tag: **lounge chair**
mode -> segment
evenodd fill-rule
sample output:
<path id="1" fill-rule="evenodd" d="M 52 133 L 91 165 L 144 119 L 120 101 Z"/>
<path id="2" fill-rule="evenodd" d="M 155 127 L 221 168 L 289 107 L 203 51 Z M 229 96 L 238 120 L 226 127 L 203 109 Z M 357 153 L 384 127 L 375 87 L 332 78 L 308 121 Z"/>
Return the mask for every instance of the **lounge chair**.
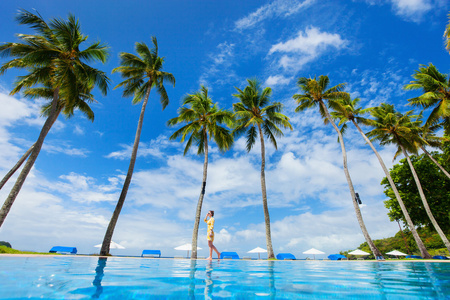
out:
<path id="1" fill-rule="evenodd" d="M 342 260 L 347 258 L 343 255 L 339 254 L 332 254 L 327 257 L 331 260 Z"/>
<path id="2" fill-rule="evenodd" d="M 409 258 L 412 259 L 410 258 L 415 259 L 424 259 L 420 256 L 416 255 L 410 255 L 406 256 L 406 258 Z"/>
<path id="3" fill-rule="evenodd" d="M 153 256 L 151 257 L 156 257 L 160 258 L 161 256 L 161 251 L 159 250 L 143 250 L 143 253 L 142 251 L 141 257 L 144 257 L 144 255 Z"/>
<path id="4" fill-rule="evenodd" d="M 277 254 L 276 258 L 279 260 L 296 260 L 295 256 L 293 254 L 289 253 L 281 253 Z"/>
<path id="5" fill-rule="evenodd" d="M 433 256 L 433 259 L 437 259 L 448 260 L 449 258 L 445 256 L 437 255 L 438 256 Z"/>
<path id="6" fill-rule="evenodd" d="M 50 249 L 49 253 L 53 253 L 70 254 L 76 254 L 77 252 L 77 248 L 75 247 L 69 247 L 59 246 L 55 246 Z"/>
<path id="7" fill-rule="evenodd" d="M 223 259 L 239 259 L 239 257 L 237 253 L 235 252 L 223 252 L 220 254 L 220 258 Z"/>

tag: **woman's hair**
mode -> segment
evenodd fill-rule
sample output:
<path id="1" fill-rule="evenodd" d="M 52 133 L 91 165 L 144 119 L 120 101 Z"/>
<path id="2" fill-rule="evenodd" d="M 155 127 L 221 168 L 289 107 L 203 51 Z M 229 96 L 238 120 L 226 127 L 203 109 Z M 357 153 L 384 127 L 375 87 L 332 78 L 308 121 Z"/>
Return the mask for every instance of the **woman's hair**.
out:
<path id="1" fill-rule="evenodd" d="M 214 216 L 214 211 L 212 210 L 208 211 L 210 212 L 212 217 Z"/>

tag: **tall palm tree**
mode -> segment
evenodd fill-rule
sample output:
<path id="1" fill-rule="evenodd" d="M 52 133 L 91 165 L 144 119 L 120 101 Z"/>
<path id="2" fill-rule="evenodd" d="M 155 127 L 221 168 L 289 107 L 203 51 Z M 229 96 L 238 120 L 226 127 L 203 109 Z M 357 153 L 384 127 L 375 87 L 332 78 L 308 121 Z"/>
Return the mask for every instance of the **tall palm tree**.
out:
<path id="1" fill-rule="evenodd" d="M 156 37 L 152 37 L 153 48 L 149 49 L 147 45 L 143 42 L 136 42 L 135 49 L 138 55 L 124 52 L 120 53 L 120 67 L 113 69 L 113 73 L 117 72 L 121 74 L 122 78 L 127 78 L 114 88 L 124 87 L 123 97 L 133 96 L 132 104 L 136 104 L 142 101 L 142 106 L 140 114 L 128 170 L 120 196 L 105 234 L 100 252 L 100 256 L 109 254 L 110 244 L 115 227 L 126 197 L 133 173 L 142 129 L 145 111 L 152 87 L 155 87 L 160 97 L 160 101 L 163 109 L 168 105 L 169 99 L 164 85 L 164 81 L 168 81 L 175 86 L 175 77 L 170 73 L 162 71 L 164 61 L 164 57 L 158 56 L 158 47 Z"/>
<path id="2" fill-rule="evenodd" d="M 28 25 L 38 33 L 36 35 L 18 34 L 19 43 L 5 43 L 0 46 L 0 55 L 15 58 L 3 64 L 0 69 L 0 74 L 11 68 L 25 69 L 29 73 L 23 76 L 19 76 L 11 93 L 12 95 L 24 90 L 24 96 L 32 98 L 41 97 L 50 99 L 50 103 L 43 107 L 43 113 L 47 118 L 30 155 L 5 202 L 0 212 L 0 226 L 2 225 L 37 157 L 41 149 L 45 138 L 61 111 L 67 116 L 71 116 L 76 108 L 83 110 L 88 113 L 88 117 L 93 114 L 86 102 L 94 101 L 90 92 L 97 85 L 102 93 L 106 94 L 109 80 L 104 72 L 91 67 L 86 63 L 98 61 L 105 62 L 108 55 L 107 47 L 99 42 L 95 42 L 82 51 L 80 48 L 87 37 L 81 33 L 78 21 L 73 15 L 69 15 L 67 20 L 59 19 L 52 19 L 48 25 L 39 14 L 34 14 L 21 9 L 16 19 L 21 24 Z"/>
<path id="3" fill-rule="evenodd" d="M 395 156 L 398 156 L 401 152 L 406 158 L 410 168 L 421 198 L 425 210 L 433 226 L 441 238 L 450 253 L 450 243 L 435 219 L 431 211 L 424 193 L 419 179 L 409 156 L 408 152 L 413 153 L 417 153 L 417 146 L 426 143 L 419 135 L 421 121 L 419 116 L 413 115 L 413 111 L 409 111 L 404 114 L 396 111 L 393 105 L 384 103 L 370 111 L 374 118 L 369 124 L 375 128 L 366 135 L 373 140 L 379 140 L 381 145 L 386 145 L 393 144 L 397 146 L 397 152 Z"/>
<path id="4" fill-rule="evenodd" d="M 213 103 L 211 98 L 208 95 L 208 89 L 202 85 L 200 90 L 193 94 L 189 94 L 184 97 L 182 106 L 178 111 L 178 116 L 168 121 L 168 126 L 174 126 L 181 123 L 187 124 L 173 133 L 170 139 L 174 140 L 180 137 L 182 143 L 188 137 L 184 152 L 184 156 L 191 147 L 193 142 L 197 144 L 197 155 L 204 154 L 203 177 L 202 186 L 197 205 L 192 240 L 192 253 L 191 258 L 197 259 L 197 247 L 198 231 L 206 185 L 208 161 L 208 140 L 214 139 L 220 151 L 225 151 L 229 149 L 233 142 L 233 137 L 227 128 L 220 126 L 220 124 L 225 124 L 231 127 L 233 123 L 232 113 L 230 111 L 219 109 L 217 103 Z"/>
<path id="5" fill-rule="evenodd" d="M 310 78 L 302 77 L 298 79 L 298 86 L 302 94 L 296 94 L 292 97 L 297 101 L 298 107 L 294 110 L 297 112 L 303 111 L 309 108 L 319 106 L 319 110 L 322 117 L 325 119 L 325 123 L 331 123 L 338 135 L 343 157 L 343 168 L 350 191 L 351 196 L 358 222 L 365 238 L 373 254 L 377 258 L 383 256 L 373 242 L 365 226 L 359 206 L 356 199 L 356 196 L 353 185 L 347 165 L 347 158 L 346 151 L 342 135 L 339 129 L 332 119 L 332 118 L 324 102 L 326 100 L 329 106 L 333 106 L 336 101 L 340 99 L 349 97 L 348 93 L 344 92 L 345 84 L 341 83 L 333 87 L 329 88 L 329 78 L 325 74 L 318 77 Z"/>
<path id="6" fill-rule="evenodd" d="M 239 93 L 232 95 L 240 100 L 233 104 L 234 115 L 236 119 L 233 134 L 239 136 L 245 133 L 247 138 L 246 147 L 248 153 L 252 148 L 259 133 L 261 148 L 261 183 L 263 206 L 265 220 L 266 242 L 268 254 L 268 258 L 274 258 L 271 236 L 269 211 L 268 208 L 265 178 L 265 152 L 264 135 L 274 146 L 277 149 L 276 137 L 280 137 L 284 135 L 279 127 L 293 129 L 289 122 L 289 118 L 281 113 L 283 106 L 280 102 L 270 102 L 270 98 L 272 91 L 270 87 L 262 89 L 260 83 L 255 79 L 247 79 L 248 85 L 242 90 L 236 87 L 237 92 Z"/>
<path id="7" fill-rule="evenodd" d="M 347 122 L 351 121 L 354 125 L 365 141 L 368 144 L 375 154 L 386 176 L 404 215 L 411 232 L 422 256 L 429 258 L 430 256 L 413 223 L 394 182 L 384 162 L 372 143 L 360 128 L 359 124 L 366 125 L 370 125 L 370 120 L 362 116 L 369 112 L 374 108 L 363 109 L 359 105 L 360 99 L 358 98 L 353 100 L 349 97 L 346 98 L 342 98 L 333 105 L 334 112 L 331 113 L 334 119 L 339 119 L 339 126 L 342 126 L 340 130 L 344 132 L 347 127 Z"/>
<path id="8" fill-rule="evenodd" d="M 409 90 L 415 90 L 422 89 L 423 94 L 417 97 L 412 98 L 408 100 L 411 105 L 421 107 L 425 109 L 432 108 L 429 116 L 425 124 L 425 127 L 429 127 L 438 123 L 443 118 L 443 126 L 447 135 L 450 134 L 450 78 L 445 74 L 440 73 L 434 65 L 430 63 L 428 66 L 424 65 L 420 65 L 419 70 L 416 70 L 412 76 L 415 80 L 411 81 L 409 84 L 405 85 L 404 89 Z"/>

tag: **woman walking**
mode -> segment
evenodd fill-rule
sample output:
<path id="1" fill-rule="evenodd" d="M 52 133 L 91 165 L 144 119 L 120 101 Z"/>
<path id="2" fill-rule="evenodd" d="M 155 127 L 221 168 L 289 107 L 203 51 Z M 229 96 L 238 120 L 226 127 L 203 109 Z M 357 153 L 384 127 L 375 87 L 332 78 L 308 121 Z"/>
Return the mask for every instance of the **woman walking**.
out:
<path id="1" fill-rule="evenodd" d="M 209 249 L 209 256 L 206 260 L 212 260 L 212 253 L 213 249 L 217 254 L 219 260 L 220 258 L 220 253 L 217 249 L 213 244 L 214 238 L 214 230 L 213 232 L 214 226 L 214 221 L 215 223 L 214 216 L 214 211 L 210 210 L 206 216 L 204 220 L 207 224 L 208 225 L 207 232 L 207 237 Z M 209 216 L 209 221 L 208 219 Z"/>

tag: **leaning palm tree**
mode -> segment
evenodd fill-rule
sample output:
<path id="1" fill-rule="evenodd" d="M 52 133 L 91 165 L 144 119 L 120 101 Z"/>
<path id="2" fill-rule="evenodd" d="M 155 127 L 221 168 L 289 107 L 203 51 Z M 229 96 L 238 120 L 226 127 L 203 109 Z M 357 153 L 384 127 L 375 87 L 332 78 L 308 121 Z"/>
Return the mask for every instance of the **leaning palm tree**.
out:
<path id="1" fill-rule="evenodd" d="M 349 97 L 348 93 L 344 92 L 345 84 L 339 84 L 333 87 L 329 88 L 329 79 L 327 75 L 322 75 L 317 79 L 316 77 L 312 78 L 303 77 L 298 79 L 298 86 L 302 94 L 296 94 L 292 97 L 297 101 L 298 106 L 295 110 L 297 113 L 313 107 L 319 106 L 319 110 L 322 117 L 325 119 L 325 123 L 331 123 L 338 135 L 343 157 L 343 165 L 344 171 L 349 188 L 353 204 L 356 214 L 358 222 L 365 238 L 373 254 L 377 258 L 383 256 L 373 242 L 365 226 L 359 206 L 356 199 L 356 196 L 353 185 L 347 165 L 347 158 L 346 151 L 342 135 L 339 129 L 332 119 L 332 118 L 324 102 L 326 100 L 329 106 L 333 106 L 336 101 L 340 99 Z"/>
<path id="2" fill-rule="evenodd" d="M 208 95 L 208 89 L 202 85 L 200 91 L 193 94 L 189 94 L 184 97 L 183 106 L 178 109 L 178 116 L 168 121 L 168 126 L 174 126 L 181 123 L 187 124 L 175 131 L 170 138 L 172 141 L 180 137 L 182 143 L 188 137 L 184 152 L 184 156 L 191 147 L 193 143 L 197 143 L 197 155 L 204 154 L 203 177 L 202 186 L 197 205 L 192 240 L 192 253 L 191 258 L 197 259 L 197 248 L 198 232 L 202 206 L 206 187 L 208 160 L 208 140 L 214 139 L 220 151 L 225 151 L 229 149 L 233 142 L 233 138 L 228 129 L 219 125 L 224 124 L 230 127 L 233 125 L 233 117 L 230 111 L 219 109 L 217 103 L 213 103 L 211 99 Z"/>
<path id="3" fill-rule="evenodd" d="M 380 141 L 380 145 L 386 145 L 393 144 L 397 146 L 397 152 L 394 158 L 402 153 L 406 158 L 414 179 L 425 210 L 434 228 L 441 238 L 450 253 L 450 243 L 438 224 L 433 215 L 423 191 L 421 184 L 410 158 L 408 152 L 413 153 L 417 153 L 417 145 L 421 145 L 426 143 L 420 136 L 419 132 L 421 123 L 420 116 L 413 115 L 413 111 L 409 111 L 404 114 L 396 111 L 393 105 L 382 103 L 379 107 L 375 107 L 371 112 L 374 119 L 369 123 L 373 128 L 367 135 L 370 139 Z"/>
<path id="4" fill-rule="evenodd" d="M 265 152 L 264 135 L 274 146 L 277 149 L 276 137 L 280 137 L 284 135 L 279 126 L 293 130 L 289 122 L 289 118 L 281 113 L 283 106 L 280 102 L 270 102 L 270 97 L 273 91 L 268 87 L 262 89 L 260 83 L 255 79 L 247 79 L 248 84 L 243 90 L 236 88 L 239 93 L 232 95 L 240 100 L 233 104 L 234 115 L 236 119 L 233 134 L 239 136 L 245 133 L 247 138 L 246 144 L 246 148 L 248 152 L 252 149 L 259 133 L 261 148 L 261 183 L 263 206 L 265 220 L 266 242 L 268 254 L 268 258 L 274 258 L 271 236 L 269 211 L 268 208 L 265 178 Z"/>
<path id="5" fill-rule="evenodd" d="M 62 112 L 68 116 L 72 115 L 75 108 L 88 107 L 87 103 L 80 104 L 86 100 L 92 101 L 90 91 L 97 85 L 103 94 L 106 94 L 109 80 L 104 72 L 91 67 L 86 63 L 98 61 L 105 62 L 108 55 L 107 47 L 99 42 L 95 42 L 82 51 L 80 48 L 87 37 L 81 33 L 78 21 L 73 15 L 69 15 L 68 20 L 52 19 L 48 25 L 39 14 L 34 14 L 21 9 L 16 19 L 21 24 L 28 25 L 38 33 L 36 35 L 22 34 L 18 35 L 20 42 L 16 43 L 6 43 L 0 46 L 0 55 L 13 57 L 13 59 L 3 64 L 0 69 L 0 74 L 11 68 L 27 69 L 28 74 L 19 77 L 11 94 L 15 94 L 23 90 L 26 97 L 43 97 L 51 100 L 43 109 L 44 114 L 47 118 L 29 157 L 17 179 L 0 212 L 0 226 L 2 225 L 7 215 L 37 158 L 46 136 L 59 115 Z"/>
<path id="6" fill-rule="evenodd" d="M 363 109 L 359 105 L 360 99 L 358 98 L 352 100 L 348 97 L 335 102 L 333 106 L 334 112 L 331 113 L 334 119 L 339 119 L 339 126 L 341 126 L 341 131 L 344 133 L 350 120 L 354 125 L 365 141 L 368 144 L 375 154 L 386 176 L 404 215 L 405 219 L 422 256 L 429 258 L 430 256 L 413 223 L 394 182 L 384 162 L 372 143 L 360 128 L 359 124 L 366 125 L 370 125 L 370 120 L 369 120 L 363 116 L 374 108 Z"/>
<path id="7" fill-rule="evenodd" d="M 175 86 L 175 77 L 170 73 L 162 71 L 164 61 L 164 57 L 158 56 L 158 47 L 156 37 L 152 37 L 153 48 L 149 49 L 147 45 L 143 42 L 138 42 L 134 45 L 138 56 L 124 52 L 120 53 L 120 62 L 121 66 L 113 69 L 113 73 L 117 72 L 121 74 L 122 78 L 127 78 L 114 88 L 124 87 L 123 97 L 133 96 L 132 104 L 136 104 L 142 101 L 142 106 L 139 118 L 129 166 L 128 170 L 120 196 L 105 234 L 100 252 L 100 256 L 109 254 L 111 239 L 128 191 L 131 181 L 137 156 L 137 153 L 142 129 L 145 111 L 152 87 L 155 87 L 160 96 L 160 101 L 163 109 L 168 105 L 169 99 L 164 86 L 164 81 L 168 81 Z"/>
<path id="8" fill-rule="evenodd" d="M 412 98 L 408 100 L 411 105 L 420 107 L 424 109 L 432 108 L 432 109 L 428 118 L 424 126 L 429 127 L 437 124 L 442 118 L 443 122 L 443 126 L 447 135 L 450 134 L 450 78 L 445 74 L 440 73 L 434 65 L 430 63 L 428 66 L 422 64 L 420 67 L 412 76 L 415 80 L 411 81 L 410 84 L 405 85 L 404 89 L 409 90 L 415 90 L 422 89 L 423 94 L 417 97 Z"/>

